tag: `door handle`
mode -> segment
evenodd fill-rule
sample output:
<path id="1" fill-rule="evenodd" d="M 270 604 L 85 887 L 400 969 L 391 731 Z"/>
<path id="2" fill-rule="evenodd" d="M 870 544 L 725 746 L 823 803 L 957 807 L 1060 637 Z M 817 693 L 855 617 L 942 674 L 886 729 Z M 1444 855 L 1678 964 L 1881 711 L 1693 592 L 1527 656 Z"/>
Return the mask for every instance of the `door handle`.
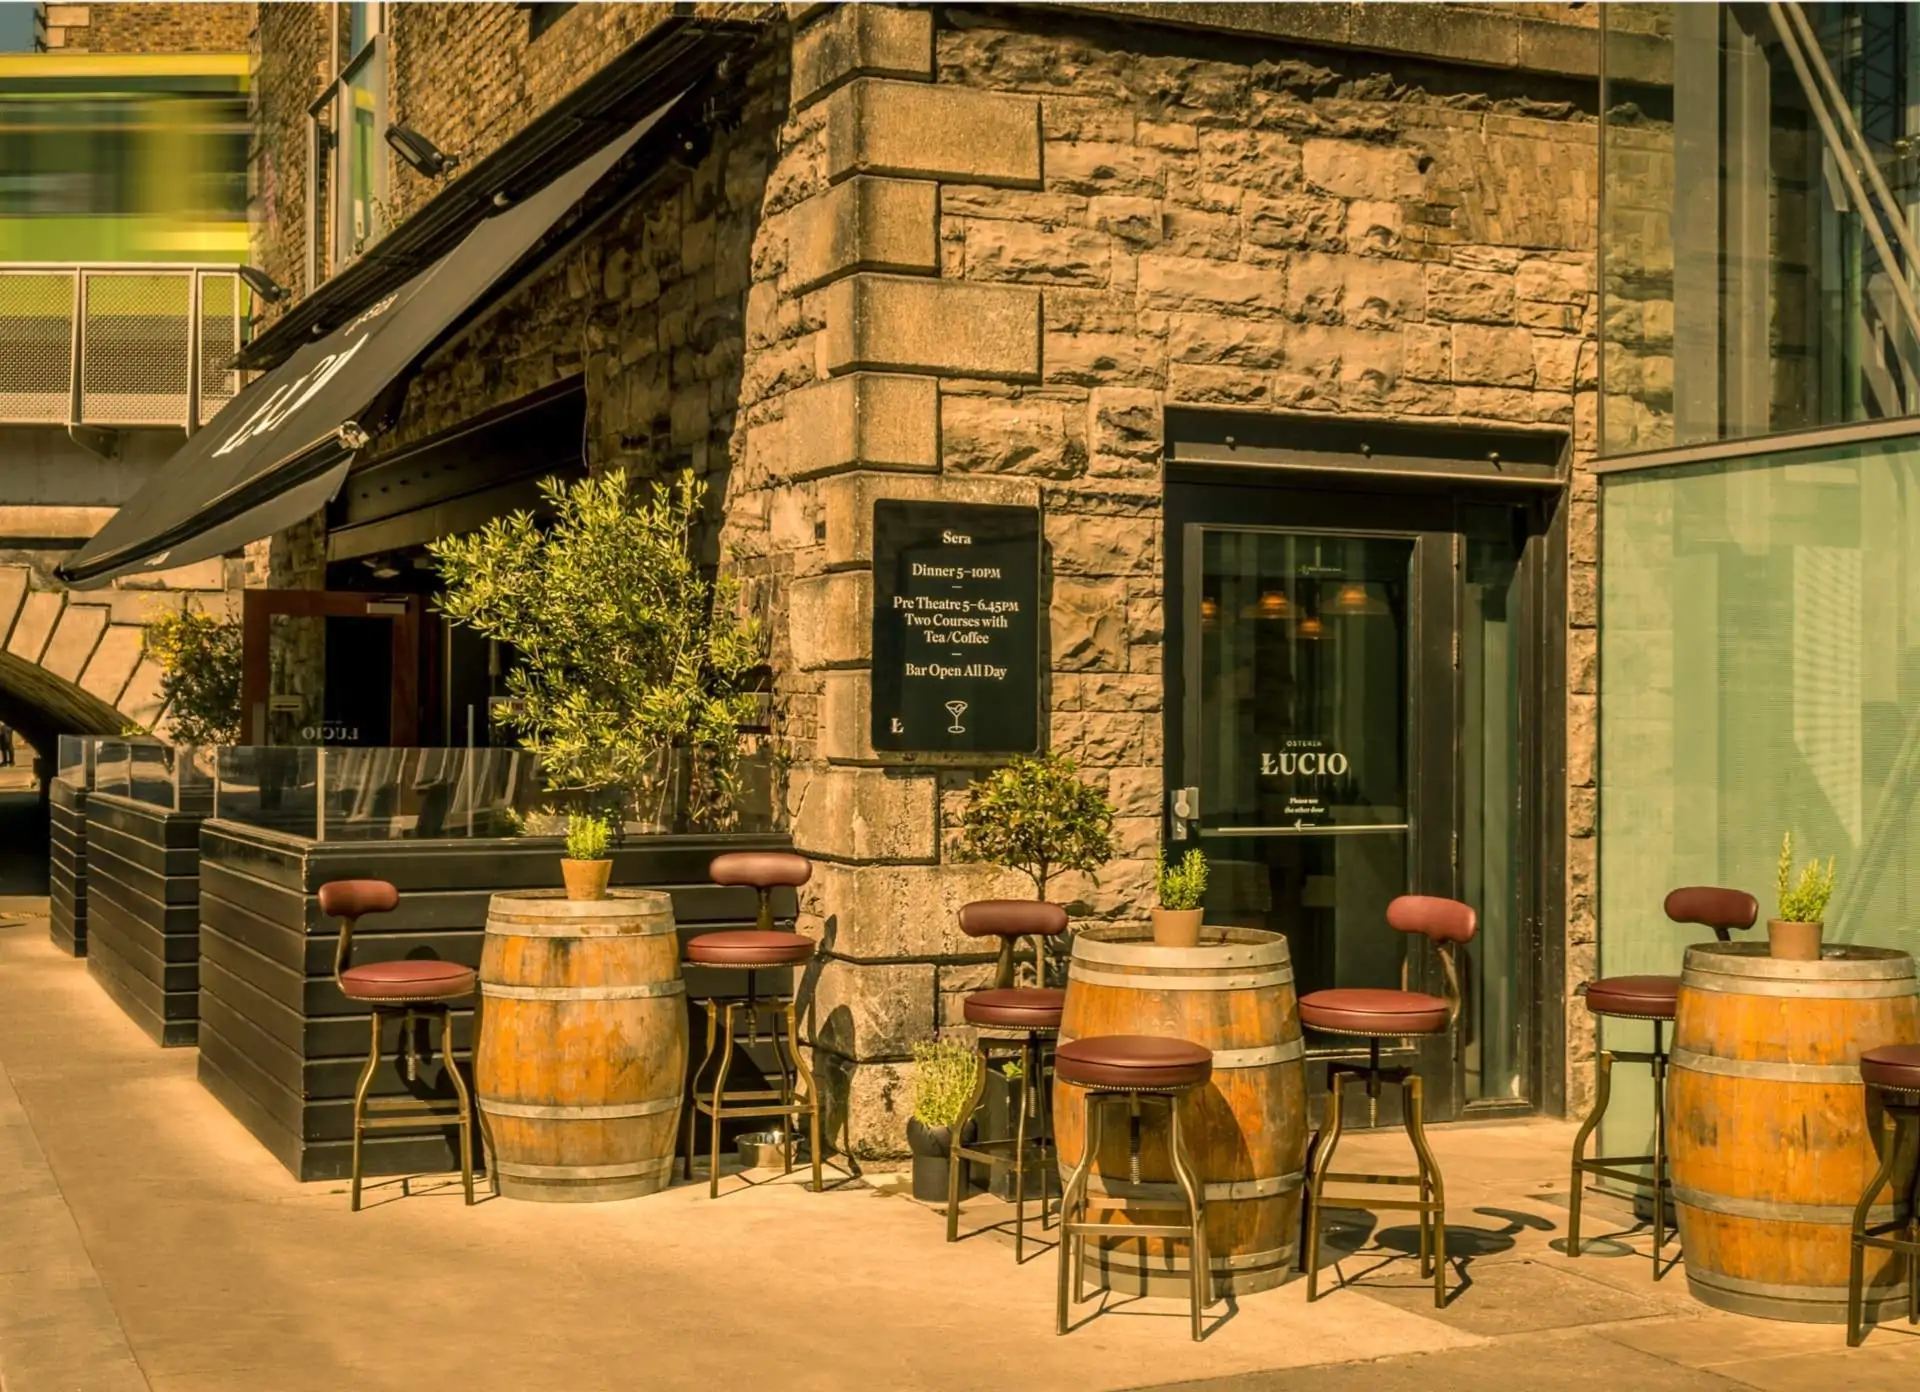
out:
<path id="1" fill-rule="evenodd" d="M 1170 790 L 1169 796 L 1171 807 L 1171 840 L 1183 841 L 1189 838 L 1189 824 L 1199 820 L 1199 790 L 1196 785 Z"/>

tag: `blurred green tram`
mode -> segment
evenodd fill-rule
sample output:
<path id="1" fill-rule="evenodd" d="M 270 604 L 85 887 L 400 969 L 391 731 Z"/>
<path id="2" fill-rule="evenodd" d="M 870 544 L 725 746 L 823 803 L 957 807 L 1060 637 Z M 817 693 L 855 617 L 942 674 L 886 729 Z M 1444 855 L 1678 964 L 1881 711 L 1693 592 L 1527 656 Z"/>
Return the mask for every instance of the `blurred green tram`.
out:
<path id="1" fill-rule="evenodd" d="M 248 251 L 248 162 L 247 58 L 243 55 L 156 55 L 0 54 L 0 263 L 242 263 Z"/>

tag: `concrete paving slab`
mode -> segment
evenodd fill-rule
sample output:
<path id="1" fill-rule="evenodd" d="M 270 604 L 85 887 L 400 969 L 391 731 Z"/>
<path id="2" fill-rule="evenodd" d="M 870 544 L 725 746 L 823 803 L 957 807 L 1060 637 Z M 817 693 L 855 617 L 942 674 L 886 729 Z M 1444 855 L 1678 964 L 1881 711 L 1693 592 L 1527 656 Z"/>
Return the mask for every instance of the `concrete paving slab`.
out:
<path id="1" fill-rule="evenodd" d="M 1683 1367 L 1580 1331 L 1514 1336 L 1467 1349 L 1341 1365 L 1317 1364 L 1309 1368 L 1182 1383 L 1141 1392 L 1328 1392 L 1486 1392 L 1490 1389 L 1551 1389 L 1555 1392 L 1743 1392 L 1743 1384 L 1716 1373 Z"/>
<path id="2" fill-rule="evenodd" d="M 0 1327 L 0 1388 L 7 1392 L 65 1392 L 73 1387 L 102 1392 L 139 1392 L 147 1387 L 111 1302 L 29 1121 L 0 1054 L 0 1207 Z"/>

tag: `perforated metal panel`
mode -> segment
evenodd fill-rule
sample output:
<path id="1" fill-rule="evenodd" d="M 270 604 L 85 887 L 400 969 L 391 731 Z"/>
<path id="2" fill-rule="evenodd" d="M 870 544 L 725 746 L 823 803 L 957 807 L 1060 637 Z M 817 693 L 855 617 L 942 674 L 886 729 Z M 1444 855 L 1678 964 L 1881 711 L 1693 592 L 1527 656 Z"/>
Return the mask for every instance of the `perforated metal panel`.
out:
<path id="1" fill-rule="evenodd" d="M 191 274 L 85 272 L 83 290 L 82 377 L 80 419 L 98 425 L 159 425 L 185 422 L 189 369 Z"/>
<path id="2" fill-rule="evenodd" d="M 240 390 L 240 374 L 227 367 L 242 346 L 249 295 L 236 274 L 227 268 L 118 266 L 0 267 L 0 424 L 84 424 L 103 428 L 185 426 L 193 409 L 191 380 L 197 373 L 199 386 L 196 427 L 213 417 Z M 73 331 L 76 303 L 80 313 L 79 335 Z"/>
<path id="3" fill-rule="evenodd" d="M 0 421 L 11 423 L 65 423 L 69 419 L 73 346 L 74 274 L 66 271 L 0 271 Z"/>

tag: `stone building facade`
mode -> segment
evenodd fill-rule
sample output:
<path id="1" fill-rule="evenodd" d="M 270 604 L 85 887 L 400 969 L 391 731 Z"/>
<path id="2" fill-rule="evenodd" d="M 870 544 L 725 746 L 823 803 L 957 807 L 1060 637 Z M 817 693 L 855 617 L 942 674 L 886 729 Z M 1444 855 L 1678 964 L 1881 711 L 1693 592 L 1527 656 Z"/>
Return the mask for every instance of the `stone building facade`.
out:
<path id="1" fill-rule="evenodd" d="M 1119 811 L 1114 862 L 1054 887 L 1080 922 L 1144 918 L 1166 808 L 1165 413 L 1188 406 L 1296 417 L 1535 427 L 1564 434 L 1571 462 L 1554 543 L 1564 548 L 1564 764 L 1548 759 L 1545 790 L 1564 804 L 1549 923 L 1561 977 L 1540 986 L 1558 999 L 1592 970 L 1593 936 L 1595 38 L 1590 10 L 1544 5 L 1398 7 L 1391 25 L 1366 6 L 729 7 L 761 31 L 705 146 L 682 172 L 655 180 L 417 375 L 376 456 L 576 374 L 585 378 L 589 466 L 699 471 L 715 486 L 714 560 L 740 574 L 772 635 L 777 735 L 789 759 L 784 808 L 797 847 L 817 861 L 799 925 L 824 948 L 811 993 L 814 1044 L 844 1138 L 858 1154 L 897 1151 L 910 1101 L 909 1044 L 957 1021 L 956 995 L 982 980 L 985 956 L 957 930 L 956 909 L 973 898 L 1032 894 L 1022 878 L 962 860 L 958 817 L 978 765 L 876 752 L 869 744 L 873 502 L 888 498 L 1018 503 L 1042 510 L 1047 557 L 1043 740 L 1104 789 Z M 645 7 L 575 6 L 530 38 L 522 6 L 393 6 L 391 109 L 450 149 L 487 150 L 650 23 Z M 298 130 L 328 38 L 317 8 L 273 5 L 258 12 L 257 263 L 286 285 L 301 284 L 306 188 Z M 1591 1030 L 1571 999 L 1548 1095 L 1578 1109 L 1585 1094 Z M 271 583 L 306 583 L 316 549 L 313 525 L 276 540 Z M 435 83 L 452 55 L 484 55 L 484 81 Z M 417 209 L 431 190 L 396 170 L 393 206 Z"/>

